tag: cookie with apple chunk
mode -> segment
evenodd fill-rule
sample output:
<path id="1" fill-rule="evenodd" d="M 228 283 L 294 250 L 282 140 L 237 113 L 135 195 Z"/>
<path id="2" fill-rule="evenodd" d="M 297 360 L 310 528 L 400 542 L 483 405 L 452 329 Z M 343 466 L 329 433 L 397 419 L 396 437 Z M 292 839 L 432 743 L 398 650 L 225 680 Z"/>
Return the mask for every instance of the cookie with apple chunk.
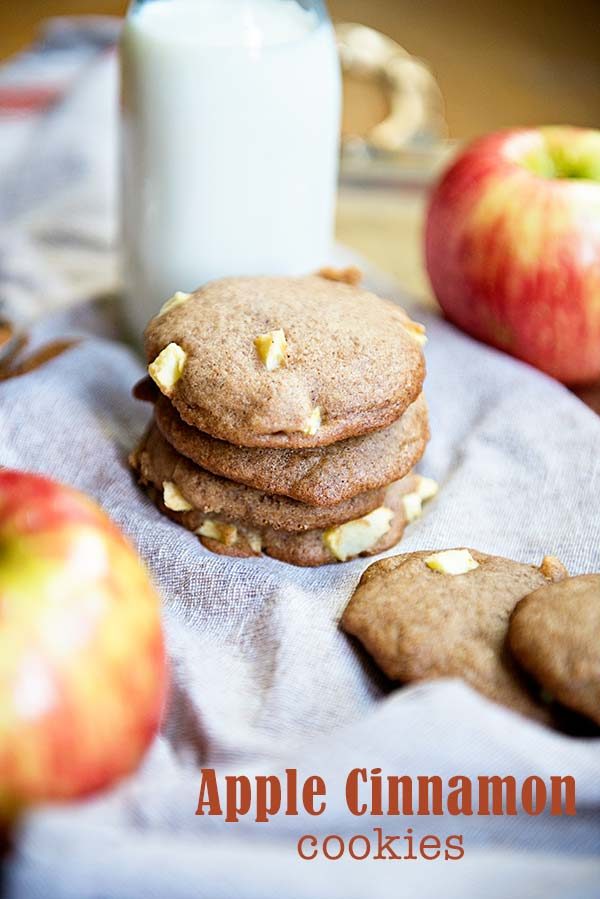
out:
<path id="1" fill-rule="evenodd" d="M 155 489 L 153 499 L 163 513 L 197 535 L 204 548 L 221 555 L 247 557 L 265 555 L 296 566 L 312 567 L 345 561 L 360 556 L 370 556 L 390 548 L 400 540 L 408 523 L 402 497 L 413 489 L 414 476 L 409 476 L 387 487 L 384 500 L 385 506 L 359 519 L 326 529 L 321 528 L 295 532 L 264 526 L 251 526 L 247 522 L 215 515 L 207 515 L 198 510 L 179 512 L 168 510 Z M 381 512 L 387 515 L 381 524 Z"/>
<path id="2" fill-rule="evenodd" d="M 421 393 L 425 374 L 424 329 L 395 304 L 357 286 L 317 275 L 305 277 L 235 277 L 213 281 L 191 294 L 176 293 L 147 326 L 144 339 L 149 375 L 186 423 L 206 434 L 238 446 L 293 448 L 324 446 L 389 426 L 401 416 Z"/>
<path id="3" fill-rule="evenodd" d="M 253 526 L 265 526 L 292 532 L 299 532 L 326 527 L 361 517 L 373 511 L 384 503 L 387 486 L 367 491 L 329 507 L 311 506 L 286 497 L 267 493 L 215 475 L 178 453 L 165 439 L 154 423 L 143 439 L 135 454 L 136 468 L 142 482 L 152 484 L 159 489 L 166 483 L 172 484 L 189 507 L 204 513 L 244 521 Z"/>
<path id="4" fill-rule="evenodd" d="M 155 406 L 155 421 L 159 430 L 172 447 L 179 453 L 213 474 L 271 494 L 283 495 L 306 504 L 331 507 L 366 491 L 381 488 L 405 476 L 422 457 L 429 435 L 427 404 L 422 393 L 398 421 L 384 429 L 323 447 L 300 449 L 238 447 L 211 437 L 185 423 L 165 396 L 160 396 Z"/>
<path id="5" fill-rule="evenodd" d="M 341 623 L 344 630 L 358 639 L 390 679 L 405 682 L 421 681 L 444 677 L 460 677 L 485 696 L 526 716 L 546 722 L 550 720 L 549 709 L 536 699 L 507 649 L 506 641 L 511 613 L 520 600 L 535 589 L 568 576 L 566 569 L 556 558 L 546 557 L 539 567 L 467 549 L 454 549 L 439 552 L 425 551 L 396 556 L 378 561 L 366 570 L 343 615 Z"/>

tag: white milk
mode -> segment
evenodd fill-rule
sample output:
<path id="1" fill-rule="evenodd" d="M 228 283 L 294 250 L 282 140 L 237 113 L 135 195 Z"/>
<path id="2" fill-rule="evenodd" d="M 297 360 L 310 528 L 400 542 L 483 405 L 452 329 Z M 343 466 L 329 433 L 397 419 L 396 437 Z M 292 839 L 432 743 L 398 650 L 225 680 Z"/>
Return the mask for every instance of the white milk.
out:
<path id="1" fill-rule="evenodd" d="M 123 212 L 127 315 L 137 334 L 165 300 L 177 290 L 190 291 L 212 278 L 234 274 L 308 273 L 326 262 L 331 246 L 337 173 L 341 80 L 331 24 L 292 0 L 153 0 L 133 8 L 125 24 L 121 48 L 123 75 Z"/>

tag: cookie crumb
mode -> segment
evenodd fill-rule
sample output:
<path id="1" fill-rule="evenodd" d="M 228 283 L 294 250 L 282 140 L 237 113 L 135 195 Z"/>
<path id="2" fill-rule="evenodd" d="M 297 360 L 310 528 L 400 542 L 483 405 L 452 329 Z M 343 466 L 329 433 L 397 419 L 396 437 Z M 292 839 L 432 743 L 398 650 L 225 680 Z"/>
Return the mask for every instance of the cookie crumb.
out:
<path id="1" fill-rule="evenodd" d="M 556 556 L 546 555 L 542 561 L 540 568 L 541 573 L 548 579 L 555 582 L 565 579 L 569 576 L 567 569 L 559 559 Z"/>
<path id="2" fill-rule="evenodd" d="M 357 266 L 351 266 L 341 269 L 327 266 L 320 269 L 317 273 L 318 276 L 327 280 L 347 284 L 353 286 L 357 286 L 363 281 L 363 273 Z"/>

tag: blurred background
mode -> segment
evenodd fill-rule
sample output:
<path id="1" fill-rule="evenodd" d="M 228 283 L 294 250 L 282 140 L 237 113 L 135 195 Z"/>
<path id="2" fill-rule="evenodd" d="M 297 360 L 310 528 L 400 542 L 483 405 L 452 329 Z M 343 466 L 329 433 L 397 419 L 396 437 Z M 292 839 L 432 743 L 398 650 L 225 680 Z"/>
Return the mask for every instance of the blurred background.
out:
<path id="1" fill-rule="evenodd" d="M 596 126 L 600 125 L 600 43 L 598 39 L 598 0 L 572 0 L 567 4 L 558 0 L 419 0 L 330 0 L 328 7 L 335 22 L 359 22 L 385 34 L 426 64 L 432 83 L 414 89 L 426 94 L 425 128 L 408 137 L 400 154 L 371 153 L 369 145 L 355 140 L 356 135 L 363 135 L 390 112 L 390 95 L 382 87 L 382 79 L 346 72 L 344 126 L 347 142 L 338 217 L 338 238 L 367 255 L 371 260 L 393 273 L 407 290 L 422 297 L 429 293 L 421 262 L 420 233 L 428 184 L 458 143 L 486 131 L 522 124 L 563 123 Z M 123 0 L 6 0 L 0 6 L 0 61 L 29 46 L 45 17 L 68 15 L 122 15 L 128 4 Z M 421 78 L 423 73 L 414 69 L 408 80 Z"/>
<path id="2" fill-rule="evenodd" d="M 600 112 L 600 42 L 598 38 L 598 0 L 488 0 L 363 0 L 330 0 L 328 7 L 334 20 L 360 22 L 388 34 L 413 54 L 428 61 L 443 91 L 450 136 L 465 139 L 481 132 L 509 125 L 568 121 L 574 124 L 597 125 Z M 122 0 L 5 0 L 0 6 L 0 57 L 5 58 L 31 43 L 41 20 L 52 15 L 96 14 L 122 15 L 128 4 Z"/>

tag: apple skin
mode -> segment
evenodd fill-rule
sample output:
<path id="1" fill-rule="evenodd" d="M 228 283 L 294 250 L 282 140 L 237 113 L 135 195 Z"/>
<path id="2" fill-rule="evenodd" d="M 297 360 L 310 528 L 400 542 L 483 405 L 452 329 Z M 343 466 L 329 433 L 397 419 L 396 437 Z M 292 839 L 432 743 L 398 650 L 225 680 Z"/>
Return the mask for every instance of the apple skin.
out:
<path id="1" fill-rule="evenodd" d="M 70 800 L 101 790 L 135 770 L 158 728 L 166 692 L 167 676 L 159 600 L 142 564 L 120 531 L 90 499 L 70 488 L 30 473 L 0 470 L 0 820 L 7 826 L 24 808 L 41 802 Z"/>
<path id="2" fill-rule="evenodd" d="M 434 189 L 427 214 L 425 234 L 426 263 L 433 290 L 447 318 L 470 335 L 522 359 L 567 384 L 588 383 L 600 378 L 600 131 L 558 126 L 498 132 L 476 140 L 453 162 Z"/>

